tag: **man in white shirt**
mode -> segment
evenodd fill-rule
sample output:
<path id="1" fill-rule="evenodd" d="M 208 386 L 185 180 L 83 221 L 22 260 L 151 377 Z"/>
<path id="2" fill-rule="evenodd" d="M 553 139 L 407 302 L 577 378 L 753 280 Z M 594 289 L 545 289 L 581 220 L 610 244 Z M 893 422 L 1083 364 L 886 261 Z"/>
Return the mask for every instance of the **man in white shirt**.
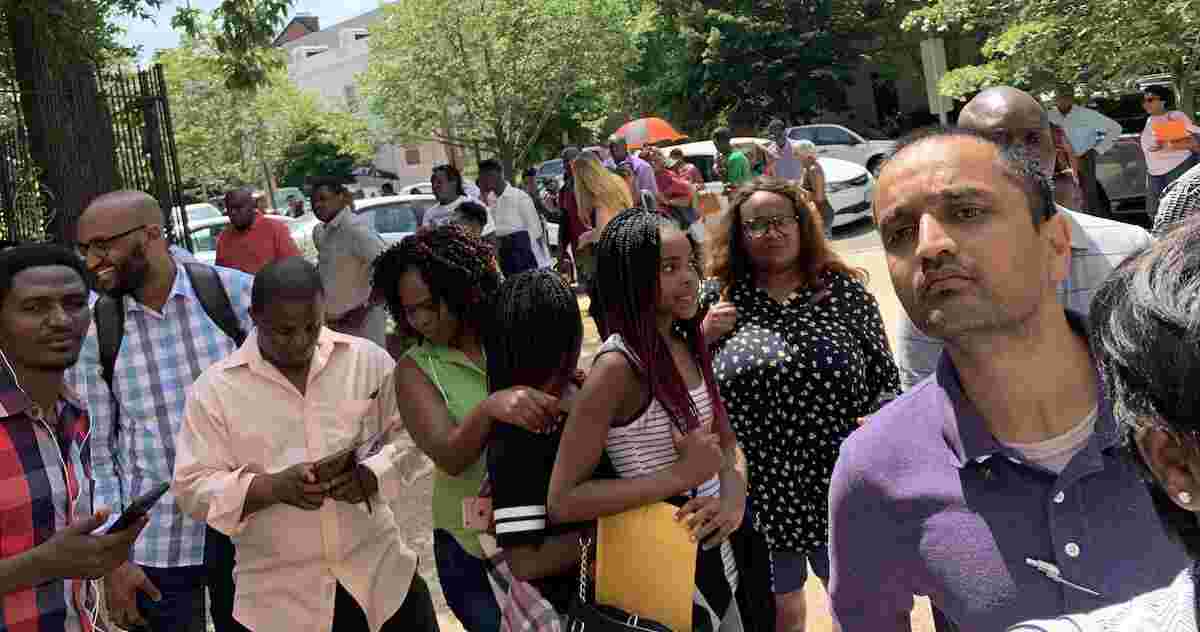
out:
<path id="1" fill-rule="evenodd" d="M 437 165 L 433 170 L 431 176 L 431 186 L 438 203 L 426 211 L 421 222 L 421 226 L 436 227 L 448 223 L 453 220 L 455 211 L 459 204 L 470 199 L 466 192 L 461 174 L 456 167 L 450 164 Z"/>
<path id="2" fill-rule="evenodd" d="M 1111 217 L 1111 206 L 1107 195 L 1096 177 L 1096 165 L 1097 157 L 1109 151 L 1120 137 L 1122 129 L 1119 123 L 1090 108 L 1074 104 L 1074 89 L 1069 86 L 1061 86 L 1056 90 L 1055 107 L 1049 111 L 1049 121 L 1063 128 L 1079 160 L 1078 180 L 1085 199 L 1085 211 L 1090 214 L 1105 217 Z"/>
<path id="3" fill-rule="evenodd" d="M 496 200 L 489 210 L 498 244 L 498 256 L 502 271 L 507 277 L 527 270 L 552 266 L 546 232 L 532 200 L 524 191 L 510 185 L 505 181 L 502 167 L 498 161 L 489 159 L 480 163 L 478 183 L 484 195 L 493 194 Z"/>

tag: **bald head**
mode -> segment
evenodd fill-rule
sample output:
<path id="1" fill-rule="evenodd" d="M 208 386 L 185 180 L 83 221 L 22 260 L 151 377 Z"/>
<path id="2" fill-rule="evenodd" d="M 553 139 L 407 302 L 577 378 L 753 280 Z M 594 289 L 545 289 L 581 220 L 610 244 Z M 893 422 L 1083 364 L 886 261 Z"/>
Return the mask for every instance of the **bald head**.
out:
<path id="1" fill-rule="evenodd" d="M 1001 86 L 985 89 L 965 105 L 958 119 L 958 126 L 982 133 L 1004 146 L 1023 146 L 1029 154 L 1036 157 L 1043 173 L 1048 177 L 1052 177 L 1055 170 L 1055 147 L 1047 113 L 1036 98 L 1014 87 Z"/>
<path id="2" fill-rule="evenodd" d="M 160 205 L 154 198 L 145 192 L 133 190 L 122 190 L 103 194 L 95 199 L 84 211 L 80 218 L 96 219 L 102 222 L 116 222 L 112 225 L 124 225 L 131 222 L 146 225 L 163 225 L 163 214 Z"/>

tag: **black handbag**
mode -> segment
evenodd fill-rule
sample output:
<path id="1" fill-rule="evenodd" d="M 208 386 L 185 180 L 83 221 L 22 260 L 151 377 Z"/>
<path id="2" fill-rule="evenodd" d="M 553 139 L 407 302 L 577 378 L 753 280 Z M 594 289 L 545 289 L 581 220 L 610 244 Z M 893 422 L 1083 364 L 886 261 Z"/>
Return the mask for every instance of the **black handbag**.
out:
<path id="1" fill-rule="evenodd" d="M 617 608 L 593 603 L 588 597 L 588 569 L 590 561 L 591 538 L 580 536 L 581 558 L 579 591 L 569 607 L 566 619 L 568 632 L 673 632 L 670 628 L 656 621 L 640 617 Z"/>

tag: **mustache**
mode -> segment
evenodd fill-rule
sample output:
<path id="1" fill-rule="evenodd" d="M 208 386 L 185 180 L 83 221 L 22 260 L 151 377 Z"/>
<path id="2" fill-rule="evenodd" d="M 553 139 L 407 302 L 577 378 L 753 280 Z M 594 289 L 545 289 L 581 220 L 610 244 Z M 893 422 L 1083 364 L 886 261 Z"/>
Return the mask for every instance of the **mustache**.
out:
<path id="1" fill-rule="evenodd" d="M 918 295 L 927 294 L 933 285 L 949 279 L 957 279 L 974 280 L 974 275 L 969 272 L 966 267 L 956 262 L 949 262 L 935 265 L 923 266 L 917 280 Z"/>

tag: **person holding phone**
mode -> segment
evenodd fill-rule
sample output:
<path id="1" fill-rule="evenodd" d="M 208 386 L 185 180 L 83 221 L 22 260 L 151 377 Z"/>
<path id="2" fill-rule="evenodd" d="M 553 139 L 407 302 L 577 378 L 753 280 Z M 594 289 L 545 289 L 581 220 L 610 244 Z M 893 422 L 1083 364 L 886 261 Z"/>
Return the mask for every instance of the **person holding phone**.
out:
<path id="1" fill-rule="evenodd" d="M 338 333 L 324 326 L 324 289 L 316 267 L 297 256 L 266 266 L 253 281 L 251 314 L 257 329 L 239 350 L 202 373 L 188 397 L 176 451 L 175 492 L 181 507 L 193 517 L 230 536 L 237 552 L 234 619 L 254 631 L 435 632 L 438 628 L 429 590 L 417 571 L 417 557 L 403 541 L 389 504 L 425 465 L 400 425 L 391 380 L 394 362 L 385 350 L 367 339 Z"/>
<path id="2" fill-rule="evenodd" d="M 42 244 L 12 248 L 0 253 L 0 446 L 0 465 L 5 470 L 4 502 L 0 512 L 4 544 L 0 557 L 0 628 L 57 631 L 89 629 L 83 621 L 94 622 L 98 597 L 87 580 L 102 577 L 128 560 L 134 541 L 146 524 L 146 517 L 138 518 L 119 531 L 94 535 L 111 513 L 107 507 L 93 512 L 87 490 L 91 483 L 88 418 L 76 395 L 64 380 L 64 372 L 76 363 L 91 318 L 82 262 L 70 251 L 57 246 Z"/>

